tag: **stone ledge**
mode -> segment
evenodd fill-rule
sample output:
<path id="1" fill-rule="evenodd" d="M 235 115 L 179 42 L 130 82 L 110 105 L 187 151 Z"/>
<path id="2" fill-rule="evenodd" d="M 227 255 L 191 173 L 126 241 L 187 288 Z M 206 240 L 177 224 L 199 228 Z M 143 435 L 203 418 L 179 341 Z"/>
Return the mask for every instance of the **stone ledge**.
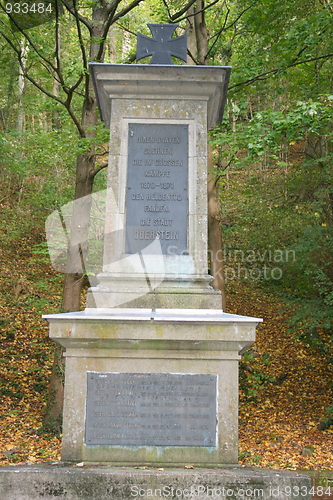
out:
<path id="1" fill-rule="evenodd" d="M 240 353 L 249 348 L 255 340 L 255 328 L 262 319 L 225 313 L 220 310 L 164 309 L 157 309 L 153 311 L 149 309 L 91 309 L 83 311 L 42 316 L 50 323 L 50 338 L 67 349 L 66 356 L 70 355 L 69 349 L 123 349 L 134 350 L 138 355 L 139 349 L 148 350 L 159 350 L 159 354 L 164 350 L 176 349 L 179 353 L 185 350 L 192 350 L 195 358 L 197 351 L 215 351 L 221 353 L 220 351 L 234 351 Z"/>
<path id="2" fill-rule="evenodd" d="M 154 499 L 159 500 L 165 498 L 190 499 L 231 500 L 258 499 L 299 500 L 299 492 L 302 491 L 302 499 L 311 500 L 310 490 L 311 482 L 310 477 L 287 471 L 260 469 L 237 468 L 209 469 L 166 469 L 162 471 L 155 469 L 140 470 L 128 467 L 92 466 L 77 467 L 56 464 L 56 465 L 20 466 L 0 467 L 0 482 L 1 500 L 107 500 Z"/>
<path id="3" fill-rule="evenodd" d="M 231 66 L 204 66 L 170 65 L 118 64 L 96 63 L 89 64 L 102 119 L 109 128 L 110 120 L 111 100 L 116 98 L 149 99 L 159 98 L 177 100 L 181 99 L 202 100 L 208 100 L 208 128 L 215 126 L 222 118 L 228 83 L 231 70 Z"/>

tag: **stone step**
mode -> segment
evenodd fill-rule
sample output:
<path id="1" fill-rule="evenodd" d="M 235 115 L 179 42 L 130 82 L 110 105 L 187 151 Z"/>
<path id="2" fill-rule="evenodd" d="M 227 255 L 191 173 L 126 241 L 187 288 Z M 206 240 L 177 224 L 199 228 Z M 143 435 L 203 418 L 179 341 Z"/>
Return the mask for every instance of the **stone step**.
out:
<path id="1" fill-rule="evenodd" d="M 178 499 L 243 500 L 247 499 L 280 500 L 311 500 L 310 490 L 311 482 L 309 477 L 288 471 L 242 468 L 242 467 L 218 469 L 167 469 L 161 470 L 149 468 L 94 466 L 84 465 L 80 467 L 61 464 L 56 465 L 16 466 L 0 467 L 0 500 L 130 500 L 137 499 L 144 500 Z"/>

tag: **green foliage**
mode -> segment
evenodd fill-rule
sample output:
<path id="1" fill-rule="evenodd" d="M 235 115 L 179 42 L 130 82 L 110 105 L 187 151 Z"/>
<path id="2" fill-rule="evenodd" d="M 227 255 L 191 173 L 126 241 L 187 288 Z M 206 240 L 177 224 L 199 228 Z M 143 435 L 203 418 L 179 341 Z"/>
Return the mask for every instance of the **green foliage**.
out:
<path id="1" fill-rule="evenodd" d="M 46 214 L 54 207 L 65 203 L 72 195 L 72 189 L 70 185 L 73 177 L 75 161 L 75 146 L 73 149 L 73 143 L 77 142 L 75 134 L 71 133 L 67 130 L 61 131 L 44 131 L 36 130 L 26 133 L 23 138 L 15 132 L 4 133 L 0 132 L 0 140 L 3 146 L 2 151 L 3 159 L 0 171 L 0 177 L 2 181 L 2 198 L 12 205 L 18 203 L 23 207 L 28 205 L 30 209 L 34 207 L 39 210 L 44 209 Z"/>
<path id="2" fill-rule="evenodd" d="M 266 154 L 270 158 L 278 161 L 282 146 L 287 147 L 294 144 L 298 141 L 304 141 L 311 133 L 319 138 L 325 134 L 327 141 L 332 138 L 333 131 L 331 127 L 333 116 L 333 95 L 323 96 L 321 101 L 298 101 L 290 111 L 278 111 L 271 109 L 256 112 L 249 121 L 241 113 L 247 112 L 234 104 L 233 120 L 238 120 L 235 125 L 236 129 L 232 127 L 230 122 L 225 120 L 222 125 L 211 131 L 212 138 L 211 143 L 213 147 L 219 148 L 220 155 L 219 159 L 228 163 L 232 162 L 234 166 L 243 168 L 261 158 Z M 331 155 L 325 157 L 325 161 L 331 160 Z M 246 155 L 242 154 L 244 150 L 248 151 Z"/>
<path id="3" fill-rule="evenodd" d="M 269 383 L 274 382 L 275 378 L 259 370 L 257 360 L 254 351 L 251 349 L 246 351 L 243 356 L 239 366 L 239 380 L 241 392 L 243 397 L 247 402 L 252 401 L 256 401 L 258 397 Z M 265 356 L 261 360 L 267 365 L 269 362 L 269 356 Z"/>
<path id="4" fill-rule="evenodd" d="M 224 234 L 224 243 L 228 250 L 227 255 L 237 255 L 237 259 L 226 259 L 227 276 L 235 276 L 229 271 L 230 266 L 242 265 L 241 269 L 261 271 L 261 277 L 256 283 L 274 286 L 275 291 L 294 302 L 295 312 L 291 320 L 291 332 L 332 361 L 333 335 L 333 174 L 331 166 L 333 158 L 333 95 L 321 96 L 319 100 L 297 101 L 284 110 L 268 109 L 257 111 L 248 119 L 246 100 L 228 110 L 231 119 L 213 131 L 211 142 L 216 152 L 215 174 L 220 177 L 220 188 L 222 196 L 221 220 Z M 263 263 L 277 269 L 275 273 L 278 279 L 263 279 Z"/>
<path id="5" fill-rule="evenodd" d="M 325 410 L 325 414 L 327 415 L 320 423 L 318 426 L 319 431 L 320 430 L 324 430 L 328 428 L 333 425 L 333 405 L 331 406 Z"/>
<path id="6" fill-rule="evenodd" d="M 285 269 L 283 284 L 290 289 L 289 300 L 293 299 L 296 307 L 290 322 L 290 330 L 299 338 L 327 357 L 329 362 L 333 362 L 333 277 L 332 273 L 333 265 L 333 239 L 331 230 L 324 226 L 312 226 L 307 228 L 294 246 L 297 257 L 295 261 Z"/>

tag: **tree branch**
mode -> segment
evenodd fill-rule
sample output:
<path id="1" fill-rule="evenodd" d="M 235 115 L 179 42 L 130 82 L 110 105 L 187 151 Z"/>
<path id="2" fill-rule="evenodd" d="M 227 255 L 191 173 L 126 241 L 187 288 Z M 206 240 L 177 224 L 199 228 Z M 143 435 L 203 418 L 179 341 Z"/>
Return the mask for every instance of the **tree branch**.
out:
<path id="1" fill-rule="evenodd" d="M 94 179 L 97 174 L 102 170 L 108 167 L 108 162 L 105 163 L 101 165 L 97 168 L 94 171 L 91 175 L 92 178 Z"/>
<path id="2" fill-rule="evenodd" d="M 243 82 L 238 83 L 234 85 L 228 86 L 228 91 L 241 86 L 247 86 L 257 81 L 263 81 L 267 79 L 271 76 L 278 73 L 279 71 L 287 69 L 311 62 L 329 58 L 333 57 L 333 53 L 331 53 L 326 55 L 312 58 L 290 64 L 283 68 L 282 67 L 271 70 L 263 73 Z"/>
<path id="3" fill-rule="evenodd" d="M 182 16 L 184 13 L 188 11 L 188 9 L 198 0 L 191 0 L 186 4 L 184 8 L 183 8 L 175 14 L 171 15 L 170 14 L 170 10 L 165 0 L 164 0 L 164 4 L 166 5 L 169 15 L 169 19 L 172 21 L 174 21 L 178 18 Z"/>
<path id="4" fill-rule="evenodd" d="M 6 34 L 0 31 L 1 36 L 3 37 L 16 53 L 18 57 L 19 63 L 22 69 L 24 77 L 28 80 L 37 88 L 43 93 L 54 100 L 58 102 L 66 108 L 77 128 L 81 137 L 85 137 L 85 132 L 70 106 L 70 101 L 69 97 L 65 102 L 59 97 L 53 94 L 40 85 L 33 77 L 32 78 L 23 66 L 21 56 L 21 52 L 15 45 L 7 36 Z"/>
<path id="5" fill-rule="evenodd" d="M 105 25 L 102 36 L 102 42 L 99 49 L 96 60 L 97 58 L 98 62 L 103 53 L 104 49 L 104 43 L 111 25 L 115 23 L 119 19 L 128 13 L 140 3 L 145 0 L 134 0 L 126 7 L 117 14 L 115 14 L 116 9 L 119 4 L 121 0 L 114 0 L 111 5 L 109 10 L 109 14 L 108 19 Z"/>
<path id="6" fill-rule="evenodd" d="M 81 52 L 82 56 L 83 64 L 84 69 L 86 70 L 84 75 L 85 81 L 85 97 L 88 98 L 89 94 L 89 80 L 88 63 L 84 44 L 82 36 L 81 28 L 78 10 L 77 9 L 77 4 L 76 0 L 73 0 L 75 20 L 77 28 L 78 38 Z M 79 85 L 77 84 L 76 86 L 72 87 L 71 95 L 76 87 Z M 78 80 L 82 81 L 82 77 Z M 91 30 L 90 33 L 91 35 Z"/>
<path id="7" fill-rule="evenodd" d="M 55 4 L 56 16 L 55 28 L 56 46 L 56 53 L 55 55 L 57 67 L 57 76 L 62 78 L 61 71 L 60 50 L 60 44 L 59 23 L 59 7 L 58 0 L 56 0 Z M 63 86 L 64 82 L 58 82 Z"/>
<path id="8" fill-rule="evenodd" d="M 116 15 L 115 15 L 113 19 L 113 23 L 125 15 L 138 5 L 140 3 L 145 0 L 133 0 L 131 3 Z"/>
<path id="9" fill-rule="evenodd" d="M 244 10 L 226 27 L 224 27 L 225 32 L 226 31 L 233 27 L 246 12 L 252 8 L 255 4 L 252 4 Z M 222 31 L 223 30 L 219 30 L 216 34 L 211 37 L 211 39 L 216 38 L 214 37 L 219 37 Z M 229 12 L 231 11 L 228 8 Z"/>
<path id="10" fill-rule="evenodd" d="M 39 57 L 48 65 L 52 68 L 52 70 L 56 72 L 56 68 L 51 61 L 50 61 L 40 53 L 36 46 L 32 41 L 29 36 L 19 25 L 15 20 L 11 14 L 12 13 L 7 13 L 5 9 L 1 3 L 0 6 L 3 11 L 4 11 L 11 21 L 22 35 L 25 37 L 29 44 L 38 56 Z"/>
<path id="11" fill-rule="evenodd" d="M 225 17 L 223 25 L 216 35 L 214 35 L 215 39 L 208 51 L 206 57 L 208 57 L 215 45 L 219 39 L 220 36 L 225 29 L 226 24 L 230 13 L 230 9 L 228 8 L 227 7 L 227 12 Z"/>
<path id="12" fill-rule="evenodd" d="M 134 32 L 129 29 L 125 26 L 124 26 L 118 22 L 117 21 L 117 25 L 123 30 L 127 32 L 135 37 L 137 36 L 137 33 Z"/>
<path id="13" fill-rule="evenodd" d="M 191 58 L 196 65 L 199 65 L 198 61 L 196 60 L 194 56 L 191 52 L 190 49 L 187 48 L 187 53 Z"/>
<path id="14" fill-rule="evenodd" d="M 216 11 L 215 15 L 210 24 L 208 29 L 209 33 L 214 27 L 216 22 L 219 21 L 219 24 L 221 24 L 220 19 L 221 14 L 223 10 L 226 6 L 227 5 L 227 1 L 225 0 L 223 0 L 220 8 L 219 11 Z M 227 6 L 227 9 L 230 13 L 230 10 Z"/>
<path id="15" fill-rule="evenodd" d="M 88 29 L 90 33 L 92 29 L 92 24 L 88 19 L 81 15 L 82 14 L 77 13 L 78 18 L 80 22 L 82 22 Z M 61 0 L 64 5 L 69 12 L 75 17 L 76 15 L 75 10 L 73 10 L 70 4 L 65 0 Z"/>
<path id="16" fill-rule="evenodd" d="M 122 0 L 114 0 L 108 5 L 107 6 L 107 13 L 110 15 L 112 12 L 112 16 L 113 16 L 118 6 L 121 1 Z"/>
<path id="17" fill-rule="evenodd" d="M 163 4 L 165 5 L 168 15 L 168 18 L 171 19 L 171 13 L 168 5 L 166 1 L 167 0 L 163 0 Z"/>
<path id="18" fill-rule="evenodd" d="M 212 3 L 204 7 L 203 9 L 196 11 L 192 14 L 189 14 L 183 17 L 184 18 L 177 19 L 177 23 L 182 21 L 183 20 L 188 19 L 206 11 L 208 9 L 220 1 L 221 0 L 214 0 Z M 189 2 L 188 6 L 193 5 L 191 4 L 195 2 Z M 173 17 L 172 15 L 172 21 L 173 19 L 174 15 Z M 196 1 L 198 0 L 194 0 Z M 183 8 L 182 10 L 184 10 Z"/>
<path id="19" fill-rule="evenodd" d="M 104 27 L 102 37 L 101 37 L 103 41 L 100 45 L 96 58 L 97 61 L 99 62 L 103 55 L 105 46 L 105 42 L 109 29 L 111 25 L 114 21 L 114 16 L 117 8 L 121 0 L 113 0 L 108 9 L 107 8 L 108 13 L 108 17 Z"/>

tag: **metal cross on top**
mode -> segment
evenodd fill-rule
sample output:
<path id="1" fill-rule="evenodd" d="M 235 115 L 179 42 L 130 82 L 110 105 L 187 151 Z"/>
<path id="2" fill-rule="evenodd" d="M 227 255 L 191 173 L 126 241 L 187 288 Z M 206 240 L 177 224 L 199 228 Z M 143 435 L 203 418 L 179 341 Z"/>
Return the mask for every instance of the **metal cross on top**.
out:
<path id="1" fill-rule="evenodd" d="M 137 52 L 136 61 L 152 55 L 152 58 L 149 64 L 174 64 L 170 56 L 173 56 L 186 62 L 187 50 L 187 34 L 172 39 L 172 35 L 177 26 L 176 24 L 147 24 L 153 36 L 153 39 L 142 34 L 138 33 L 137 38 Z"/>

